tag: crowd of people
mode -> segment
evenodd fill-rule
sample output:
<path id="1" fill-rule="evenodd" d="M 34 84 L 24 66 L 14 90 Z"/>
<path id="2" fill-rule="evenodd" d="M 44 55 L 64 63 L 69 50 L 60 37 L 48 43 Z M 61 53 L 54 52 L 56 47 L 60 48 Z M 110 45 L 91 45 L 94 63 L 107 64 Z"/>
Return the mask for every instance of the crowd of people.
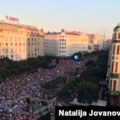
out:
<path id="1" fill-rule="evenodd" d="M 82 72 L 85 67 L 85 63 L 90 59 L 95 60 L 98 58 L 96 57 L 89 57 L 80 61 L 75 61 L 71 59 L 60 59 L 57 63 L 54 61 L 56 65 L 55 67 L 50 69 L 40 68 L 37 71 L 33 72 L 27 72 L 23 74 L 11 77 L 6 79 L 6 81 L 1 83 L 0 86 L 0 118 L 2 118 L 2 120 L 37 120 L 36 116 L 30 112 L 28 105 L 27 99 L 25 98 L 30 98 L 30 99 L 34 98 L 38 98 L 40 100 L 42 99 L 47 100 L 47 101 L 56 97 L 56 94 L 57 90 L 55 91 L 48 91 L 44 88 L 42 86 L 44 83 L 55 79 L 55 78 L 59 76 L 64 77 L 69 81 L 70 79 L 74 79 L 74 76 L 69 73 L 71 73 L 76 71 L 76 69 L 78 69 Z M 55 104 L 58 105 L 57 101 Z M 64 86 L 64 83 L 63 84 Z"/>

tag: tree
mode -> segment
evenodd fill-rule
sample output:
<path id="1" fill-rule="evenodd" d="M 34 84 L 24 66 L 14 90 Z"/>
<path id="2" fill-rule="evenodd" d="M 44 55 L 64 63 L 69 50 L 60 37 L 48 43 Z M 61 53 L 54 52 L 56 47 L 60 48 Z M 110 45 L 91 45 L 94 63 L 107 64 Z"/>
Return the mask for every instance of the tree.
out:
<path id="1" fill-rule="evenodd" d="M 98 98 L 99 93 L 98 88 L 99 87 L 95 84 L 90 82 L 86 82 L 84 83 L 79 85 L 78 92 L 78 100 L 83 103 L 92 103 L 92 102 L 97 100 Z"/>
<path id="2" fill-rule="evenodd" d="M 89 60 L 85 65 L 88 67 L 86 68 L 94 67 L 95 66 L 95 62 L 93 60 Z"/>
<path id="3" fill-rule="evenodd" d="M 69 99 L 71 95 L 69 91 L 69 89 L 65 88 L 63 89 L 62 90 L 58 92 L 58 95 L 59 99 L 64 100 L 68 100 Z"/>
<path id="4" fill-rule="evenodd" d="M 43 57 L 39 56 L 38 58 L 30 58 L 26 60 L 17 61 L 13 61 L 7 58 L 0 59 L 0 78 L 6 78 L 13 75 L 21 74 L 21 73 L 29 71 L 32 72 L 38 69 L 38 68 L 45 67 L 49 66 L 49 65 L 51 62 L 51 58 L 49 56 L 45 56 Z"/>

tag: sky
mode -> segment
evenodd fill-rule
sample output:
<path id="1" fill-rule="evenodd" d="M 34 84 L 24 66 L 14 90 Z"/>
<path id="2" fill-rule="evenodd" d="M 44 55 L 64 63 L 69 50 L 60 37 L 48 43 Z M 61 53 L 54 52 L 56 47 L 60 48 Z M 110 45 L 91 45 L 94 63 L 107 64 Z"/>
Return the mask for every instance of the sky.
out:
<path id="1" fill-rule="evenodd" d="M 62 30 L 60 29 L 70 30 L 74 30 L 83 32 L 88 33 L 94 33 L 103 35 L 105 33 L 106 38 L 110 38 L 112 37 L 113 29 L 120 21 L 120 0 L 0 0 L 0 20 L 5 20 L 5 16 L 7 15 L 19 18 L 19 22 L 23 24 L 28 24 L 36 26 L 44 29 L 44 31 L 55 31 L 57 32 Z"/>

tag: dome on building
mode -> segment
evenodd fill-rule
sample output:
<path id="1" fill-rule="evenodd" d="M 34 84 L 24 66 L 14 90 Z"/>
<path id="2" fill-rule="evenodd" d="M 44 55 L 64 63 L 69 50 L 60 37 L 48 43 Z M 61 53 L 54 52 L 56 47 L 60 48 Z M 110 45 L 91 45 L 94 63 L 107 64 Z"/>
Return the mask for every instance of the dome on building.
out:
<path id="1" fill-rule="evenodd" d="M 115 26 L 114 31 L 120 31 L 120 23 L 118 23 L 116 27 Z"/>

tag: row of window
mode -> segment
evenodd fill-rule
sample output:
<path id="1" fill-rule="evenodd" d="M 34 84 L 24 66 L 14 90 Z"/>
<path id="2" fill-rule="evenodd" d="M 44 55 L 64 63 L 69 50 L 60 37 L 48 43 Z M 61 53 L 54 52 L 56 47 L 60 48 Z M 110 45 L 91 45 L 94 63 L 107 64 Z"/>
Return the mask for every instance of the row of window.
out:
<path id="1" fill-rule="evenodd" d="M 114 39 L 120 39 L 120 33 L 114 33 L 113 38 Z"/>
<path id="2" fill-rule="evenodd" d="M 34 41 L 41 40 L 39 38 L 28 38 L 28 41 Z"/>
<path id="3" fill-rule="evenodd" d="M 10 46 L 8 45 L 13 46 L 13 45 L 16 46 L 25 46 L 25 43 L 0 43 L 0 47 L 5 46 Z"/>
<path id="4" fill-rule="evenodd" d="M 7 56 L 9 55 L 3 55 L 5 56 L 1 55 L 0 58 L 4 58 L 7 57 L 11 59 L 18 59 L 18 55 L 12 55 L 14 54 Z M 36 53 L 32 54 L 34 53 L 30 54 L 28 54 L 28 57 L 37 57 L 39 55 Z"/>
<path id="5" fill-rule="evenodd" d="M 6 54 L 10 52 L 11 53 L 20 51 L 18 52 L 25 52 L 25 49 L 13 49 L 15 50 L 11 49 L 3 48 L 4 49 L 0 49 L 0 53 L 6 53 Z M 36 49 L 31 49 L 34 50 L 36 53 L 38 51 L 39 53 L 39 48 L 34 48 Z"/>
<path id="6" fill-rule="evenodd" d="M 18 60 L 19 59 L 18 55 L 13 55 L 7 56 L 9 55 L 3 55 L 5 56 L 0 56 L 0 58 L 5 58 L 6 57 L 12 59 L 14 59 Z"/>
<path id="7" fill-rule="evenodd" d="M 25 43 L 0 43 L 0 47 L 5 46 L 25 46 Z M 39 41 L 38 43 L 28 43 L 28 46 L 39 45 L 40 45 Z"/>
<path id="8" fill-rule="evenodd" d="M 5 56 L 1 55 L 0 58 L 4 58 L 7 57 L 8 59 L 8 55 Z"/>
<path id="9" fill-rule="evenodd" d="M 111 72 L 118 72 L 118 62 L 112 62 Z"/>
<path id="10" fill-rule="evenodd" d="M 38 43 L 28 43 L 28 46 L 39 45 L 40 45 L 39 41 Z"/>
<path id="11" fill-rule="evenodd" d="M 113 45 L 113 54 L 120 55 L 120 45 Z"/>
<path id="12" fill-rule="evenodd" d="M 60 39 L 60 41 L 67 41 L 64 39 Z"/>
<path id="13" fill-rule="evenodd" d="M 64 50 L 60 51 L 62 50 L 58 51 L 61 53 L 66 53 L 66 51 L 62 51 Z"/>
<path id="14" fill-rule="evenodd" d="M 66 47 L 60 47 L 60 49 L 66 49 Z"/>
<path id="15" fill-rule="evenodd" d="M 1 36 L 0 38 L 3 40 L 7 40 L 5 41 L 10 40 L 11 40 L 18 41 L 16 40 L 22 41 L 20 40 L 25 40 L 25 37 L 18 37 L 20 38 L 14 37 L 5 37 Z"/>
<path id="16" fill-rule="evenodd" d="M 66 43 L 60 43 L 60 45 L 66 45 Z"/>
<path id="17" fill-rule="evenodd" d="M 10 51 L 10 53 L 17 52 L 18 50 L 16 49 L 12 50 L 14 49 L 0 49 L 0 53 L 4 53 L 8 54 Z M 25 52 L 25 49 L 19 49 L 19 50 L 19 52 Z"/>
<path id="18" fill-rule="evenodd" d="M 29 52 L 28 57 L 37 57 L 39 55 L 36 53 L 32 54 L 34 53 L 30 54 Z"/>
<path id="19" fill-rule="evenodd" d="M 4 35 L 0 35 L 0 38 L 3 40 L 7 40 L 5 41 L 10 40 L 25 40 L 26 38 L 25 37 L 21 37 L 17 38 L 18 37 L 5 37 Z M 28 41 L 36 41 L 41 39 L 38 37 L 34 37 L 36 38 L 28 38 Z"/>

